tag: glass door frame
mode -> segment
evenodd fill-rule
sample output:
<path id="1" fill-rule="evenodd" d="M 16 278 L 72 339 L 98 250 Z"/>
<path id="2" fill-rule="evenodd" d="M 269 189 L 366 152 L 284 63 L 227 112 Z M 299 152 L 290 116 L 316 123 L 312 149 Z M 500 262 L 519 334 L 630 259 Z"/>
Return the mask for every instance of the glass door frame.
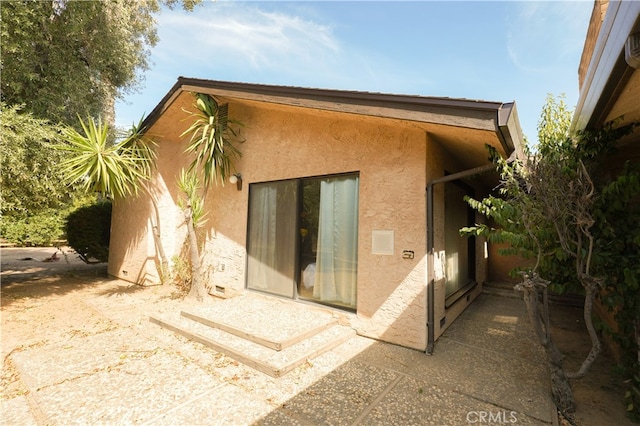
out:
<path id="1" fill-rule="evenodd" d="M 445 295 L 445 308 L 448 308 L 457 302 L 461 298 L 477 285 L 476 274 L 476 236 L 467 237 L 467 268 L 468 280 L 456 290 L 449 295 Z M 472 186 L 460 180 L 453 180 L 445 183 L 445 194 L 444 198 L 445 202 L 445 230 L 444 234 L 446 239 L 447 232 L 446 217 L 447 217 L 446 210 L 446 191 L 447 185 L 454 185 L 461 189 L 469 196 L 474 197 L 476 192 Z M 471 226 L 475 221 L 475 212 L 470 206 L 466 205 L 467 215 L 466 226 Z"/>
<path id="2" fill-rule="evenodd" d="M 302 239 L 300 231 L 302 222 L 302 218 L 301 213 L 303 209 L 303 194 L 304 182 L 308 180 L 316 180 L 349 177 L 359 178 L 359 173 L 358 171 L 327 175 L 311 176 L 252 183 L 248 185 L 249 189 L 247 217 L 246 251 L 245 274 L 245 290 L 254 291 L 272 296 L 329 306 L 335 308 L 355 312 L 357 306 L 348 306 L 337 304 L 308 297 L 300 297 L 299 286 L 302 285 L 303 273 L 301 269 L 301 254 Z M 295 182 L 296 188 L 296 208 L 297 213 L 295 216 L 294 231 L 296 235 L 295 240 L 293 265 L 294 271 L 291 282 L 292 286 L 291 293 L 286 295 L 249 285 L 250 277 L 249 273 L 251 238 L 252 232 L 251 227 L 253 206 L 252 193 L 252 189 L 257 185 L 282 183 L 284 182 Z M 355 269 L 357 274 L 357 253 L 356 256 L 356 264 Z M 359 232 L 359 224 L 357 224 L 357 229 Z"/>

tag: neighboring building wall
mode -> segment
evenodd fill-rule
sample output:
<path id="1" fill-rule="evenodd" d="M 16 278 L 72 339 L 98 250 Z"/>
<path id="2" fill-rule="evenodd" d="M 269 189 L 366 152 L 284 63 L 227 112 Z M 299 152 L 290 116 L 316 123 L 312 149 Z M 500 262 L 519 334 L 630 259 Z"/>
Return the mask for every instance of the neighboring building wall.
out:
<path id="1" fill-rule="evenodd" d="M 503 255 L 498 252 L 502 249 L 505 249 L 509 247 L 507 243 L 491 243 L 488 245 L 489 255 L 489 272 L 488 281 L 495 283 L 518 283 L 523 280 L 519 277 L 512 277 L 510 274 L 513 269 L 520 267 L 533 266 L 534 260 L 515 255 Z"/>
<path id="2" fill-rule="evenodd" d="M 637 99 L 640 95 L 640 69 L 635 69 L 629 78 L 604 122 L 618 120 L 620 125 L 634 123 L 640 123 L 640 104 Z M 616 170 L 628 161 L 640 163 L 640 128 L 636 127 L 633 133 L 622 140 L 619 144 L 618 149 L 606 162 L 611 164 L 611 170 Z"/>
<path id="3" fill-rule="evenodd" d="M 595 47 L 606 12 L 610 0 L 595 0 L 594 6 L 590 20 L 578 71 L 579 83 L 579 88 L 581 89 L 592 58 Z"/>

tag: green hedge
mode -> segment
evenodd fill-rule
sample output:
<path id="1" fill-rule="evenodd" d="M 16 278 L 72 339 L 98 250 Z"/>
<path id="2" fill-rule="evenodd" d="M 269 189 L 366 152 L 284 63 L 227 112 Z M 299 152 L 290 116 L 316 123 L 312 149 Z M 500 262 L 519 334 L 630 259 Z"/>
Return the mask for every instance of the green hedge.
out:
<path id="1" fill-rule="evenodd" d="M 67 219 L 66 228 L 66 235 L 69 246 L 77 252 L 83 261 L 90 263 L 104 262 L 108 261 L 108 253 L 110 237 L 110 230 L 112 206 L 111 201 L 104 201 L 95 204 L 79 208 L 70 214 Z"/>
<path id="2" fill-rule="evenodd" d="M 61 212 L 50 209 L 35 215 L 26 217 L 3 216 L 0 222 L 0 235 L 9 242 L 17 246 L 51 246 L 54 241 L 64 239 L 65 216 Z"/>

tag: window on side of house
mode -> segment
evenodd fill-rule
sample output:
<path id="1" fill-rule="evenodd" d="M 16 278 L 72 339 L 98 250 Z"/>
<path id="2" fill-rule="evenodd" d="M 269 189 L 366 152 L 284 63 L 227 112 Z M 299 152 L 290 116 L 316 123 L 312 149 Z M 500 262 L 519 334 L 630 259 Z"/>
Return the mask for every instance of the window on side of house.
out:
<path id="1" fill-rule="evenodd" d="M 459 181 L 445 183 L 445 247 L 446 259 L 445 294 L 446 306 L 451 306 L 475 281 L 475 239 L 460 235 L 459 230 L 464 227 L 473 225 L 474 217 L 473 211 L 463 198 L 467 195 L 473 196 L 472 188 Z"/>

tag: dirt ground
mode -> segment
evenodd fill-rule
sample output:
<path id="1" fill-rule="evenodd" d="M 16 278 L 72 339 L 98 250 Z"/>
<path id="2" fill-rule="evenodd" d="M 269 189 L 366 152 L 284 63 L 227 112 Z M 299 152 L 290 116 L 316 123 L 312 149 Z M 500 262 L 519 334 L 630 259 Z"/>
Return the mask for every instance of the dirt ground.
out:
<path id="1" fill-rule="evenodd" d="M 625 386 L 623 379 L 616 373 L 613 358 L 607 347 L 603 343 L 603 351 L 590 370 L 584 378 L 571 381 L 576 405 L 575 422 L 579 426 L 619 425 L 635 424 L 626 417 L 624 400 Z M 565 357 L 564 366 L 566 371 L 577 371 L 591 348 L 591 343 L 584 325 L 582 308 L 554 305 L 550 307 L 552 338 Z"/>
<path id="2" fill-rule="evenodd" d="M 68 250 L 64 253 L 58 252 L 59 261 L 43 262 L 52 256 L 56 249 L 2 249 L 2 269 L 1 273 L 2 295 L 2 349 L 3 365 L 0 383 L 0 399 L 10 399 L 29 392 L 12 366 L 9 347 L 20 350 L 20 345 L 16 346 L 14 342 L 19 341 L 26 345 L 36 345 L 62 330 L 71 330 L 76 333 L 92 333 L 74 308 L 77 301 L 74 295 L 91 290 L 92 284 L 107 281 L 105 264 L 86 265 Z M 614 372 L 610 353 L 606 349 L 586 377 L 572 382 L 577 408 L 575 416 L 577 424 L 582 426 L 617 425 L 633 424 L 626 417 L 623 399 L 624 383 Z M 580 308 L 553 305 L 552 310 L 552 336 L 565 356 L 565 368 L 575 372 L 590 348 Z M 114 324 L 98 324 L 97 327 L 114 327 Z M 4 339 L 10 337 L 11 343 Z"/>

